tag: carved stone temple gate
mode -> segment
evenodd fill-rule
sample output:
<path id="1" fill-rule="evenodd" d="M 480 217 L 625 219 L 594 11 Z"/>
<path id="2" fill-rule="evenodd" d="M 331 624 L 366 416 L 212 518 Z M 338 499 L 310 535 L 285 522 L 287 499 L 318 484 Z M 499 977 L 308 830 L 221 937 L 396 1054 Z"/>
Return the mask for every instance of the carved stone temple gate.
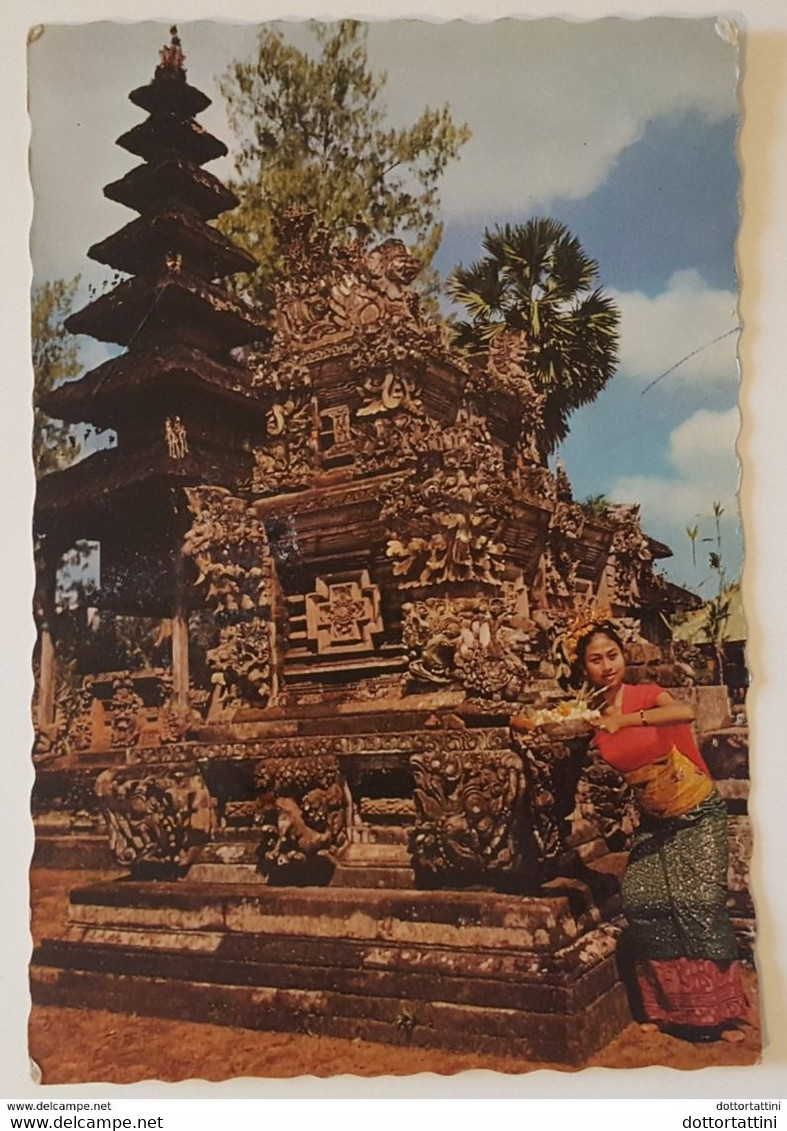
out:
<path id="1" fill-rule="evenodd" d="M 237 202 L 203 165 L 226 150 L 193 120 L 209 101 L 186 80 L 180 43 L 174 38 L 150 83 L 130 96 L 150 116 L 118 141 L 143 161 L 104 192 L 140 215 L 88 253 L 129 277 L 69 319 L 69 329 L 126 347 L 119 356 L 50 394 L 44 407 L 53 417 L 115 430 L 117 444 L 41 481 L 37 499 L 40 648 L 38 811 L 50 851 L 95 853 L 98 836 L 131 878 L 73 890 L 69 939 L 39 947 L 32 970 L 36 1001 L 488 1051 L 575 1063 L 611 1038 L 629 1018 L 614 959 L 616 898 L 594 860 L 627 844 L 631 806 L 617 778 L 585 760 L 582 741 L 516 740 L 507 719 L 524 704 L 556 700 L 564 672 L 551 643 L 581 602 L 607 603 L 629 632 L 641 671 L 673 684 L 681 669 L 666 659 L 663 613 L 694 602 L 652 569 L 670 551 L 642 533 L 636 507 L 610 506 L 600 515 L 576 503 L 564 471 L 541 460 L 542 400 L 528 379 L 529 344 L 521 334 L 502 332 L 482 356 L 459 355 L 423 313 L 412 287 L 418 264 L 397 239 L 371 246 L 363 229 L 339 246 L 303 212 L 285 217 L 277 234 L 285 261 L 270 329 L 221 280 L 254 264 L 207 222 Z M 79 648 L 67 671 L 59 658 L 53 586 L 61 554 L 81 538 L 100 543 L 99 617 L 157 618 L 170 653 L 159 666 L 90 671 Z"/>

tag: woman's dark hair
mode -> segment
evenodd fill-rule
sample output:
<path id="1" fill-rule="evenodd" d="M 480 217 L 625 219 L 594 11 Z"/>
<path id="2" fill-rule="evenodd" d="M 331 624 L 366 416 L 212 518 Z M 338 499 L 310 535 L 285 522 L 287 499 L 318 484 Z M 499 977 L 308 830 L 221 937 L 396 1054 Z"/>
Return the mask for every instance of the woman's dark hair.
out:
<path id="1" fill-rule="evenodd" d="M 594 626 L 578 639 L 576 648 L 577 654 L 577 666 L 583 667 L 587 650 L 590 642 L 596 635 L 604 635 L 617 645 L 625 657 L 625 650 L 623 642 L 615 626 L 610 620 Z"/>

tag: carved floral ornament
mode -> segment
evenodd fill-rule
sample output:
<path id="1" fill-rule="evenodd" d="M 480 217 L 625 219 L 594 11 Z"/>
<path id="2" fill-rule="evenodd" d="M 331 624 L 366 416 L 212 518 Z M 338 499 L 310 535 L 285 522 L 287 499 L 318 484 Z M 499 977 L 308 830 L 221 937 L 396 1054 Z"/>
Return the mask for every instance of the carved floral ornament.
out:
<path id="1" fill-rule="evenodd" d="M 409 673 L 415 679 L 437 684 L 458 683 L 471 695 L 494 700 L 517 700 L 530 682 L 528 662 L 533 663 L 539 654 L 542 633 L 534 623 L 525 619 L 517 609 L 517 594 L 513 590 L 498 597 L 432 598 L 404 605 L 403 640 L 410 656 Z"/>
<path id="2" fill-rule="evenodd" d="M 500 585 L 505 567 L 506 547 L 499 535 L 510 508 L 507 500 L 506 479 L 500 451 L 492 444 L 485 426 L 477 422 L 461 430 L 446 429 L 439 464 L 429 451 L 420 453 L 413 474 L 403 483 L 383 494 L 380 518 L 390 533 L 386 554 L 393 560 L 393 570 L 403 588 L 459 581 L 473 581 L 496 587 Z"/>
<path id="3" fill-rule="evenodd" d="M 525 784 L 521 759 L 511 750 L 487 751 L 483 754 L 455 749 L 435 750 L 411 756 L 410 762 L 415 778 L 414 798 L 417 817 L 409 845 L 416 867 L 425 872 L 436 874 L 451 873 L 473 878 L 514 872 L 521 862 L 521 829 Z"/>
<path id="4" fill-rule="evenodd" d="M 198 487 L 185 489 L 193 522 L 183 542 L 183 554 L 193 559 L 199 572 L 196 584 L 203 587 L 207 604 L 216 610 L 230 613 L 269 608 L 271 601 L 272 567 L 265 529 L 246 500 L 234 496 L 224 488 Z"/>
<path id="5" fill-rule="evenodd" d="M 611 547 L 609 563 L 613 593 L 613 599 L 616 604 L 639 605 L 641 601 L 643 586 L 657 582 L 652 570 L 653 555 L 649 542 L 641 529 L 639 507 L 634 505 L 619 505 L 608 508 L 608 519 L 616 526 Z"/>
<path id="6" fill-rule="evenodd" d="M 255 495 L 269 493 L 285 486 L 307 485 L 317 469 L 316 462 L 317 432 L 315 400 L 307 391 L 297 389 L 292 395 L 272 403 L 266 418 L 267 443 L 254 449 L 255 466 L 252 481 L 252 490 Z"/>
<path id="7" fill-rule="evenodd" d="M 227 709 L 246 699 L 255 702 L 266 701 L 272 690 L 271 676 L 270 613 L 273 597 L 273 565 L 264 524 L 259 521 L 249 503 L 220 488 L 187 488 L 188 503 L 194 519 L 183 543 L 183 553 L 193 559 L 199 572 L 196 584 L 203 587 L 207 606 L 217 614 L 220 641 L 207 652 L 214 688 L 213 713 L 219 708 Z"/>
<path id="8" fill-rule="evenodd" d="M 312 401 L 311 366 L 324 357 L 334 356 L 360 375 L 361 405 L 348 406 L 352 427 L 334 442 L 345 445 L 360 472 L 399 467 L 423 450 L 426 436 L 434 447 L 436 434 L 442 433 L 441 446 L 468 444 L 468 416 L 457 421 L 457 428 L 440 428 L 423 413 L 418 367 L 411 362 L 438 357 L 449 361 L 455 370 L 468 374 L 464 391 L 470 399 L 498 392 L 517 399 L 521 410 L 517 457 L 523 468 L 539 465 L 538 434 L 543 422 L 543 396 L 537 395 L 527 374 L 531 347 L 524 333 L 506 330 L 496 335 L 481 363 L 469 362 L 445 344 L 438 329 L 421 313 L 418 297 L 409 289 L 419 264 L 399 240 L 388 240 L 370 249 L 364 230 L 348 245 L 335 244 L 326 230 L 315 225 L 313 215 L 294 211 L 285 217 L 277 234 L 287 267 L 278 286 L 272 349 L 249 356 L 254 384 L 275 394 L 268 429 L 270 442 L 256 450 L 255 490 L 259 493 L 309 483 L 318 469 L 318 438 L 326 411 Z M 544 483 L 534 485 L 535 495 L 543 495 Z M 485 428 L 483 420 L 476 416 L 472 423 Z M 392 422 L 390 428 L 381 423 L 389 416 Z M 401 365 L 409 359 L 407 372 Z"/>
<path id="9" fill-rule="evenodd" d="M 361 225 L 356 226 L 356 238 L 347 245 L 335 243 L 327 230 L 316 223 L 312 212 L 290 210 L 277 226 L 276 235 L 286 266 L 277 289 L 276 331 L 286 340 L 303 343 L 316 338 L 322 333 L 372 325 L 384 317 L 398 321 L 410 321 L 419 328 L 425 324 L 417 298 L 408 288 L 420 271 L 420 264 L 399 239 L 388 239 L 373 248 L 368 247 L 368 231 Z M 304 305 L 316 294 L 314 306 Z"/>

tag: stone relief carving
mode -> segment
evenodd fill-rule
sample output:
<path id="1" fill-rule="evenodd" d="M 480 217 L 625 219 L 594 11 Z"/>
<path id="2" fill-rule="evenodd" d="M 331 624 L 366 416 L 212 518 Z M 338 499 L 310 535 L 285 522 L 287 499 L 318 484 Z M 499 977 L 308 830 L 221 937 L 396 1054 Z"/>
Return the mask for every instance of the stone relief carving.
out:
<path id="1" fill-rule="evenodd" d="M 190 511 L 194 518 L 183 544 L 184 555 L 192 557 L 198 570 L 197 585 L 203 587 L 206 605 L 214 611 L 219 629 L 219 642 L 205 654 L 213 674 L 214 698 L 210 708 L 214 717 L 218 710 L 229 710 L 241 702 L 266 703 L 272 691 L 271 670 L 270 618 L 273 597 L 273 566 L 265 528 L 247 502 L 220 488 L 186 488 Z"/>
<path id="2" fill-rule="evenodd" d="M 32 704 L 35 732 L 33 759 L 37 765 L 45 764 L 89 748 L 91 735 L 92 680 L 88 677 L 79 678 L 74 671 L 73 660 L 60 664 L 56 670 L 56 681 L 54 699 L 54 719 L 53 724 L 43 727 L 37 722 L 39 682 L 36 682 Z"/>
<path id="3" fill-rule="evenodd" d="M 547 540 L 540 563 L 538 577 L 534 586 L 534 599 L 541 609 L 571 609 L 577 600 L 576 591 L 577 561 L 576 546 L 582 535 L 585 521 L 585 514 L 581 506 L 572 502 L 566 495 L 565 483 L 561 484 L 561 479 L 558 475 L 555 480 L 555 496 L 557 500 L 551 515 L 547 535 Z"/>
<path id="4" fill-rule="evenodd" d="M 110 848 L 114 859 L 121 867 L 152 863 L 183 866 L 189 862 L 194 850 L 208 839 L 213 823 L 213 807 L 209 792 L 201 776 L 191 769 L 175 770 L 144 775 L 131 768 L 104 770 L 96 780 L 95 791 L 108 828 Z"/>
<path id="5" fill-rule="evenodd" d="M 525 784 L 521 759 L 512 750 L 487 750 L 483 755 L 460 748 L 459 744 L 435 743 L 430 748 L 411 757 L 410 763 L 415 779 L 414 797 L 416 817 L 409 848 L 416 868 L 423 874 L 435 876 L 456 876 L 471 880 L 492 882 L 497 877 L 515 872 L 521 862 L 520 831 Z"/>
<path id="6" fill-rule="evenodd" d="M 167 417 L 165 421 L 165 437 L 169 458 L 174 459 L 182 459 L 188 454 L 189 449 L 186 429 L 179 415 Z"/>
<path id="7" fill-rule="evenodd" d="M 572 775 L 570 749 L 565 743 L 532 737 L 512 732 L 512 744 L 521 756 L 524 775 L 527 783 L 528 807 L 536 853 L 541 863 L 555 859 L 565 851 L 569 829 L 567 818 L 573 806 L 573 785 L 566 789 L 566 778 Z"/>
<path id="8" fill-rule="evenodd" d="M 381 520 L 390 533 L 386 554 L 393 561 L 393 571 L 401 588 L 471 581 L 495 587 L 501 586 L 505 565 L 506 546 L 499 537 L 504 521 L 510 513 L 501 451 L 491 442 L 487 428 L 479 422 L 462 429 L 444 429 L 440 464 L 426 455 L 419 456 L 412 476 L 381 493 Z"/>
<path id="9" fill-rule="evenodd" d="M 112 690 L 111 709 L 109 713 L 109 720 L 111 735 L 111 743 L 113 747 L 127 747 L 136 745 L 139 740 L 141 725 L 141 711 L 144 705 L 142 697 L 137 693 L 133 680 L 130 675 L 124 675 L 113 681 Z"/>
<path id="10" fill-rule="evenodd" d="M 79 690 L 73 718 L 68 729 L 69 736 L 72 748 L 77 751 L 83 751 L 90 748 L 93 736 L 93 721 L 92 717 L 93 705 L 93 681 L 92 677 L 87 676 L 82 679 Z"/>
<path id="11" fill-rule="evenodd" d="M 639 813 L 632 789 L 614 769 L 597 757 L 588 760 L 578 780 L 573 818 L 586 821 L 608 845 L 613 851 L 621 851 L 630 848 L 632 835 L 639 823 Z"/>
<path id="12" fill-rule="evenodd" d="M 419 388 L 413 380 L 389 370 L 388 372 L 371 374 L 364 380 L 362 389 L 363 403 L 356 413 L 359 418 L 376 416 L 401 410 L 419 413 L 423 410 Z"/>
<path id="13" fill-rule="evenodd" d="M 513 397 L 518 401 L 521 414 L 516 448 L 519 461 L 525 465 L 540 464 L 542 460 L 539 445 L 543 429 L 543 412 L 546 399 L 544 395 L 536 392 L 528 374 L 529 360 L 533 348 L 524 332 L 505 328 L 491 339 L 486 353 L 471 359 L 471 375 L 466 387 L 467 393 L 481 399 L 490 394 L 500 393 Z"/>
<path id="14" fill-rule="evenodd" d="M 374 636 L 383 630 L 379 588 L 371 582 L 368 571 L 363 570 L 354 575 L 342 575 L 325 578 L 318 577 L 315 581 L 315 591 L 306 595 L 306 629 L 308 639 L 315 642 L 319 654 L 351 650 L 355 651 L 374 650 Z"/>
<path id="15" fill-rule="evenodd" d="M 356 238 L 347 245 L 335 244 L 327 230 L 315 224 L 314 214 L 306 211 L 289 211 L 280 222 L 276 233 L 286 268 L 276 289 L 274 349 L 313 356 L 326 356 L 341 349 L 349 353 L 352 365 L 366 367 L 416 355 L 423 349 L 444 349 L 439 329 L 423 317 L 418 296 L 409 288 L 421 266 L 399 239 L 388 239 L 374 248 L 368 247 L 368 232 L 363 225 L 356 225 Z"/>
<path id="16" fill-rule="evenodd" d="M 458 682 L 472 695 L 493 699 L 517 699 L 528 682 L 527 658 L 533 659 L 539 631 L 536 625 L 522 617 L 517 611 L 515 594 L 497 597 L 431 598 L 406 604 L 403 609 L 403 641 L 410 655 L 409 670 L 412 677 L 434 683 Z"/>
<path id="17" fill-rule="evenodd" d="M 255 783 L 258 790 L 258 823 L 261 831 L 260 850 L 262 861 L 278 866 L 301 864 L 318 857 L 334 860 L 347 843 L 347 814 L 349 794 L 335 757 L 314 755 L 298 759 L 266 759 L 258 765 L 255 774 Z"/>
<path id="18" fill-rule="evenodd" d="M 269 408 L 266 419 L 267 443 L 254 449 L 255 464 L 252 475 L 252 492 L 257 495 L 270 493 L 284 486 L 306 484 L 316 471 L 317 428 L 315 418 L 316 409 L 314 400 L 307 392 L 298 391 L 292 395 L 274 401 Z"/>
<path id="19" fill-rule="evenodd" d="M 641 528 L 638 505 L 617 504 L 608 508 L 607 517 L 615 526 L 608 566 L 611 576 L 612 599 L 616 604 L 638 606 L 641 602 L 643 587 L 653 585 L 654 577 L 652 568 L 653 556 L 650 545 Z"/>
<path id="20" fill-rule="evenodd" d="M 548 865 L 570 851 L 574 826 L 582 821 L 614 851 L 626 849 L 639 819 L 632 792 L 618 773 L 597 757 L 588 756 L 582 747 L 551 739 L 512 731 L 512 746 L 521 754 L 527 786 L 528 808 L 536 854 L 542 865 Z"/>
<path id="21" fill-rule="evenodd" d="M 442 451 L 443 433 L 438 423 L 424 414 L 400 409 L 356 420 L 355 425 L 357 433 L 355 463 L 357 469 L 367 474 L 398 470 L 415 466 L 418 458 L 428 452 Z"/>

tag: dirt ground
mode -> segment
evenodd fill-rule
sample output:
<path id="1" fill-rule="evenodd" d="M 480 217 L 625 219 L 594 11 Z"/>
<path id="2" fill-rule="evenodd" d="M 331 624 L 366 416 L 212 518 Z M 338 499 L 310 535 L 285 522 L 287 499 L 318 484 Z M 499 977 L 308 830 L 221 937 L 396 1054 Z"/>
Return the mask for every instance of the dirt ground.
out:
<path id="1" fill-rule="evenodd" d="M 344 1074 L 361 1076 L 402 1075 L 424 1072 L 449 1075 L 476 1068 L 517 1075 L 539 1068 L 565 1069 L 563 1065 L 527 1061 L 514 1057 L 497 1057 L 381 1045 L 360 1040 L 273 1033 L 96 1011 L 34 1006 L 30 1015 L 30 1055 L 40 1067 L 44 1084 L 88 1082 L 127 1083 L 150 1079 L 177 1081 L 186 1079 L 223 1080 L 235 1077 L 293 1078 L 305 1074 L 323 1077 Z M 625 1068 L 657 1065 L 690 1070 L 704 1067 L 750 1065 L 760 1058 L 760 1038 L 756 975 L 747 968 L 744 979 L 752 1010 L 741 1044 L 691 1044 L 661 1033 L 643 1034 L 634 1022 L 588 1062 L 588 1066 Z M 68 890 L 76 884 L 112 878 L 116 873 L 68 872 L 37 869 L 32 874 L 33 938 L 62 936 L 66 920 Z"/>

